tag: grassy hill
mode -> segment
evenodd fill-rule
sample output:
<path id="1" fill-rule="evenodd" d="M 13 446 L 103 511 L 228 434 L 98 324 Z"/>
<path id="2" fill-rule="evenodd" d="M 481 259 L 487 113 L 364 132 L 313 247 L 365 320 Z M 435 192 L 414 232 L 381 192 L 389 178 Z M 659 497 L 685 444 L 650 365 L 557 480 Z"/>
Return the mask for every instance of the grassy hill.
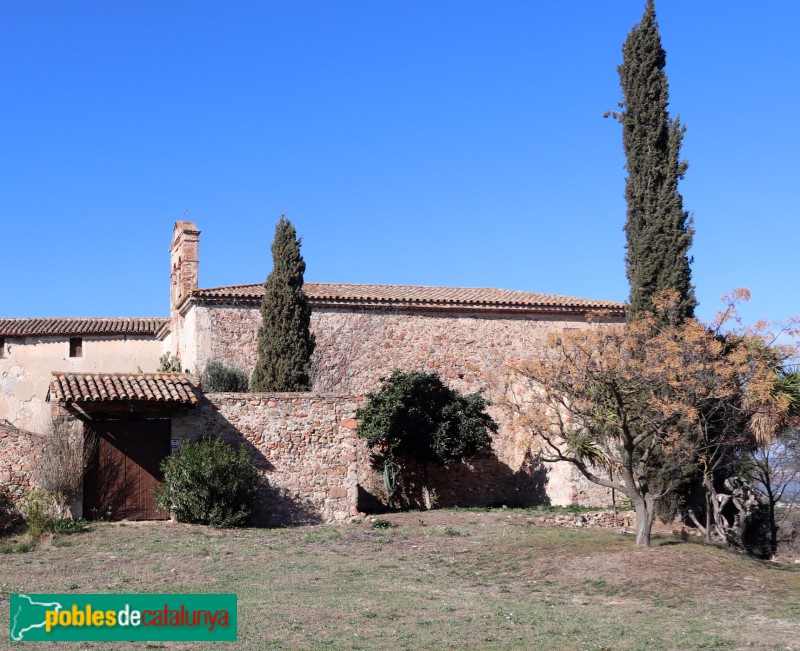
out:
<path id="1" fill-rule="evenodd" d="M 239 642 L 226 648 L 247 651 L 270 649 L 716 649 L 800 649 L 800 566 L 761 562 L 692 540 L 685 541 L 669 536 L 657 538 L 652 549 L 634 549 L 632 538 L 604 529 L 570 529 L 537 525 L 528 511 L 502 510 L 487 512 L 445 510 L 387 516 L 393 526 L 378 530 L 369 523 L 280 529 L 221 530 L 166 523 L 96 524 L 83 533 L 42 541 L 30 552 L 0 554 L 0 599 L 6 602 L 10 592 L 236 592 L 239 596 Z M 146 649 L 211 649 L 200 644 L 152 643 Z M 98 643 L 84 648 L 133 649 L 143 645 Z M 8 604 L 0 604 L 0 628 L 8 632 Z M 23 648 L 41 648 L 29 642 Z"/>

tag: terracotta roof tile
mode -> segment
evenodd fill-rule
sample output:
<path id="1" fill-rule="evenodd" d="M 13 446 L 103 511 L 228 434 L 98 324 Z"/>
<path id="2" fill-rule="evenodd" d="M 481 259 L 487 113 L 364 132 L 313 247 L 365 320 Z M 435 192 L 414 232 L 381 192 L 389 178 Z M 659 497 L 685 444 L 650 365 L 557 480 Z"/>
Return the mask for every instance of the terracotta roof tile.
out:
<path id="1" fill-rule="evenodd" d="M 131 335 L 156 336 L 161 337 L 169 332 L 170 320 L 166 318 L 2 318 L 0 322 L 0 336 L 12 337 L 35 336 L 103 335 L 122 334 Z"/>
<path id="2" fill-rule="evenodd" d="M 342 305 L 387 306 L 407 308 L 474 309 L 505 311 L 609 311 L 615 314 L 624 314 L 625 303 L 547 294 L 490 288 L 471 288 L 357 284 L 305 283 L 304 289 L 312 305 Z M 225 302 L 229 301 L 256 302 L 263 296 L 264 284 L 251 284 L 193 290 L 192 296 L 200 300 Z"/>
<path id="3" fill-rule="evenodd" d="M 48 399 L 63 402 L 102 402 L 127 400 L 138 401 L 150 401 L 186 404 L 194 404 L 199 402 L 193 386 L 186 374 L 172 373 L 119 373 L 77 374 L 58 372 L 53 372 Z"/>

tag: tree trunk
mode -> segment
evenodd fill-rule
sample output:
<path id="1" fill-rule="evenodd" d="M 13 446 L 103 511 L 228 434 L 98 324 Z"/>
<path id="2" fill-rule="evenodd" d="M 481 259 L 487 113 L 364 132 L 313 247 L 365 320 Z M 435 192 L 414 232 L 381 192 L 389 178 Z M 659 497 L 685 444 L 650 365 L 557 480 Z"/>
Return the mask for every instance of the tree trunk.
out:
<path id="1" fill-rule="evenodd" d="M 634 505 L 636 516 L 636 546 L 640 546 L 649 547 L 651 543 L 651 534 L 653 519 L 653 505 L 648 503 L 648 500 L 644 497 L 638 496 L 634 501 Z"/>
<path id="2" fill-rule="evenodd" d="M 776 514 L 775 512 L 776 500 L 770 485 L 767 481 L 766 486 L 768 502 L 769 526 L 770 530 L 770 549 L 773 556 L 777 551 L 777 536 L 779 527 L 776 521 Z"/>
<path id="3" fill-rule="evenodd" d="M 614 522 L 614 526 L 617 527 L 618 525 L 617 506 L 615 496 L 616 491 L 612 487 L 611 492 L 612 500 L 613 514 Z"/>
<path id="4" fill-rule="evenodd" d="M 432 506 L 432 502 L 431 498 L 429 485 L 428 466 L 427 462 L 423 462 L 423 482 L 422 489 L 423 505 L 425 510 L 431 510 Z"/>
<path id="5" fill-rule="evenodd" d="M 714 508 L 712 502 L 712 495 L 707 483 L 707 477 L 706 480 L 706 488 L 705 492 L 706 510 L 706 519 L 705 542 L 709 544 L 712 542 L 712 528 L 714 524 Z"/>

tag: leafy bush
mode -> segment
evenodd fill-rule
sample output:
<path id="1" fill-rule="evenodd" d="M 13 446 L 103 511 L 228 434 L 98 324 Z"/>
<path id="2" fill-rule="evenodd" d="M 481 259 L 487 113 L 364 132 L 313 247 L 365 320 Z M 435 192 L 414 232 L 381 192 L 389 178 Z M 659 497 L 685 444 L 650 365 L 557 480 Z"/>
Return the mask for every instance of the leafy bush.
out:
<path id="1" fill-rule="evenodd" d="M 463 395 L 445 385 L 440 376 L 434 373 L 394 371 L 390 376 L 382 378 L 382 386 L 379 391 L 367 394 L 368 403 L 356 412 L 359 436 L 366 439 L 371 449 L 378 451 L 372 455 L 376 466 L 383 473 L 386 490 L 391 502 L 398 490 L 398 478 L 408 471 L 406 464 L 410 462 L 422 470 L 423 499 L 426 508 L 432 508 L 434 500 L 428 476 L 429 463 L 442 466 L 469 458 L 491 447 L 491 433 L 497 433 L 498 426 L 486 410 L 488 403 L 480 393 Z"/>
<path id="2" fill-rule="evenodd" d="M 773 553 L 771 542 L 771 525 L 768 506 L 764 504 L 759 503 L 752 509 L 744 538 L 740 545 L 750 554 L 759 558 L 768 559 Z"/>
<path id="3" fill-rule="evenodd" d="M 247 392 L 249 383 L 247 375 L 242 371 L 233 367 L 229 367 L 217 361 L 210 361 L 206 366 L 202 375 L 202 381 L 203 389 L 208 392 Z"/>
<path id="4" fill-rule="evenodd" d="M 44 491 L 40 490 L 33 490 L 26 497 L 26 505 L 24 510 L 24 514 L 27 531 L 29 537 L 34 540 L 38 540 L 48 533 L 53 533 L 55 529 L 57 504 L 56 498 Z"/>
<path id="5" fill-rule="evenodd" d="M 7 488 L 5 487 L 0 487 L 0 537 L 12 534 L 20 528 L 23 523 L 23 518 L 13 501 Z"/>
<path id="6" fill-rule="evenodd" d="M 160 507 L 172 513 L 178 521 L 223 527 L 240 526 L 248 520 L 253 511 L 259 478 L 248 454 L 244 449 L 235 450 L 231 445 L 218 437 L 208 437 L 184 445 L 174 454 L 166 458 L 160 466 L 165 477 L 162 486 L 156 490 L 156 499 Z"/>

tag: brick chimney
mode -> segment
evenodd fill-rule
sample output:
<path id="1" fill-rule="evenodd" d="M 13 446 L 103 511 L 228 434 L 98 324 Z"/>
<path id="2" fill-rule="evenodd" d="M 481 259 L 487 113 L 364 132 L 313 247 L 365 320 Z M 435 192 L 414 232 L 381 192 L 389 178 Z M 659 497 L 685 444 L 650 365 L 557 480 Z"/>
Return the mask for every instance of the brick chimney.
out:
<path id="1" fill-rule="evenodd" d="M 170 254 L 171 277 L 170 282 L 170 315 L 175 348 L 175 354 L 179 354 L 182 320 L 178 312 L 178 308 L 194 289 L 198 289 L 199 249 L 199 238 L 200 232 L 194 222 L 186 221 L 176 221 L 173 232 Z"/>

